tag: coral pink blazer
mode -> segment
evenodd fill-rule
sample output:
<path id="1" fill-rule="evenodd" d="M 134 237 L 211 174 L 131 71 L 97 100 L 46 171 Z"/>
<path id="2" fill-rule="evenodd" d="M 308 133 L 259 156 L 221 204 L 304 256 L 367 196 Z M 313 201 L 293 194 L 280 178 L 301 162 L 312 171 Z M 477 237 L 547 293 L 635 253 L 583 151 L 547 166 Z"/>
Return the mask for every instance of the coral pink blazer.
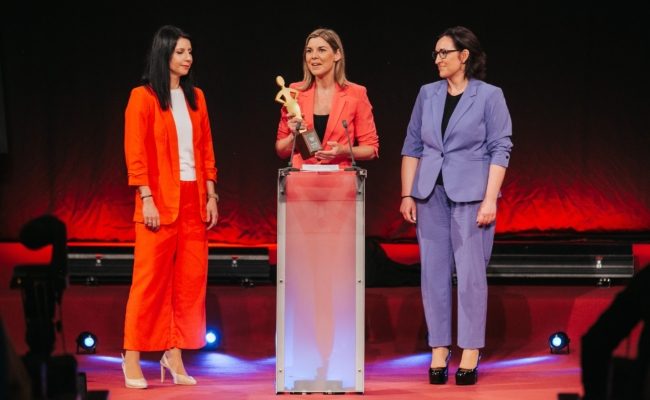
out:
<path id="1" fill-rule="evenodd" d="M 366 88 L 357 84 L 349 83 L 344 87 L 336 86 L 336 91 L 333 97 L 331 110 L 325 132 L 323 136 L 323 149 L 328 151 L 327 141 L 334 141 L 346 145 L 348 141 L 343 124 L 343 120 L 347 121 L 349 134 L 354 145 L 365 145 L 373 147 L 377 158 L 379 147 L 379 141 L 372 112 L 372 107 L 368 98 Z M 299 93 L 298 100 L 307 129 L 314 129 L 314 107 L 315 83 L 310 88 Z M 277 139 L 281 139 L 291 134 L 287 121 L 288 121 L 286 109 L 282 107 L 280 120 L 277 133 Z M 319 163 L 314 156 L 304 161 L 299 154 L 294 154 L 293 165 L 298 168 L 304 163 L 311 164 Z M 350 157 L 347 156 L 332 160 L 328 163 L 338 164 L 343 167 L 351 165 Z M 301 82 L 291 83 L 290 87 L 297 89 L 301 86 Z"/>

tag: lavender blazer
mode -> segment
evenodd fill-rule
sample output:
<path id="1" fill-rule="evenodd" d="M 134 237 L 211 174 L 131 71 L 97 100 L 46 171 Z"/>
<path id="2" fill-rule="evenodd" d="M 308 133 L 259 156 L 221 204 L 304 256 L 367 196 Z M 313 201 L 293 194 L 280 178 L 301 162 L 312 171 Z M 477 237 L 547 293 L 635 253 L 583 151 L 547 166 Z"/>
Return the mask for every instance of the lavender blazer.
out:
<path id="1" fill-rule="evenodd" d="M 510 115 L 501 89 L 479 80 L 470 80 L 466 89 L 451 116 L 443 139 L 441 131 L 441 124 L 447 92 L 447 80 L 441 80 L 436 82 L 422 86 L 413 109 L 401 155 L 419 158 L 419 163 L 417 168 L 411 195 L 416 198 L 425 199 L 432 193 L 438 174 L 442 171 L 445 189 L 449 198 L 456 202 L 483 201 L 486 189 L 490 164 L 500 165 L 507 168 L 510 158 L 512 127 Z"/>

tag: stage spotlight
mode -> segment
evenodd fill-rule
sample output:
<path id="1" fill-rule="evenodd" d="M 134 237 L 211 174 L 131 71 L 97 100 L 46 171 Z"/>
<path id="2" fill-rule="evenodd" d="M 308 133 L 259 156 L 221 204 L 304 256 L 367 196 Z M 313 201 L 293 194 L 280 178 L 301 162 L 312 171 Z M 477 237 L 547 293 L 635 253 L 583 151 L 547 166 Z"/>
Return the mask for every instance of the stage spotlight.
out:
<path id="1" fill-rule="evenodd" d="M 208 329 L 205 336 L 206 342 L 204 349 L 214 349 L 218 347 L 220 343 L 220 336 L 217 330 L 213 329 Z"/>
<path id="2" fill-rule="evenodd" d="M 97 337 L 92 332 L 84 331 L 78 335 L 76 342 L 77 346 L 77 354 L 96 354 Z"/>
<path id="3" fill-rule="evenodd" d="M 569 347 L 570 339 L 566 333 L 561 331 L 550 334 L 549 341 L 550 352 L 554 354 L 569 353 Z"/>

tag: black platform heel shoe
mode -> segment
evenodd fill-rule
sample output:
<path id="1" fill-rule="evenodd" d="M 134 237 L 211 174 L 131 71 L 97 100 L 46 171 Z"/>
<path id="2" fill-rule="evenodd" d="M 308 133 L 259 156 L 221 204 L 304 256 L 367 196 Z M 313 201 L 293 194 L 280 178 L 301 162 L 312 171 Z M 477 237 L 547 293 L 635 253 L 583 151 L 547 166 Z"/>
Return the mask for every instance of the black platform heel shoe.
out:
<path id="1" fill-rule="evenodd" d="M 446 363 L 445 367 L 429 368 L 429 383 L 432 384 L 437 384 L 437 385 L 446 383 L 448 379 L 448 367 L 449 361 L 451 357 L 451 350 L 449 349 L 448 355 L 446 358 Z"/>
<path id="2" fill-rule="evenodd" d="M 478 365 L 482 355 L 479 354 L 476 367 L 472 369 L 458 368 L 458 369 L 455 375 L 456 385 L 473 385 L 477 383 L 478 377 Z"/>

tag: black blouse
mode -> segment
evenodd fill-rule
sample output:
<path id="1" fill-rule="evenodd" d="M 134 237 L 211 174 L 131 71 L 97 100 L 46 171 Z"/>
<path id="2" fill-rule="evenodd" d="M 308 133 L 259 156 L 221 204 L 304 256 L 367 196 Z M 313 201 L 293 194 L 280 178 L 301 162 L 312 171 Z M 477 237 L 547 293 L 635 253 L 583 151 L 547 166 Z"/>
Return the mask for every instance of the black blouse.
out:
<path id="1" fill-rule="evenodd" d="M 462 95 L 462 93 L 454 96 L 448 93 L 446 98 L 443 115 L 441 126 L 442 138 L 444 139 L 445 132 L 450 118 Z M 443 186 L 444 184 L 442 176 L 442 172 L 440 172 L 436 181 L 436 184 Z"/>
<path id="2" fill-rule="evenodd" d="M 324 135 L 326 128 L 329 116 L 330 115 L 318 115 L 314 114 L 314 128 L 319 137 L 320 140 L 323 141 Z"/>

